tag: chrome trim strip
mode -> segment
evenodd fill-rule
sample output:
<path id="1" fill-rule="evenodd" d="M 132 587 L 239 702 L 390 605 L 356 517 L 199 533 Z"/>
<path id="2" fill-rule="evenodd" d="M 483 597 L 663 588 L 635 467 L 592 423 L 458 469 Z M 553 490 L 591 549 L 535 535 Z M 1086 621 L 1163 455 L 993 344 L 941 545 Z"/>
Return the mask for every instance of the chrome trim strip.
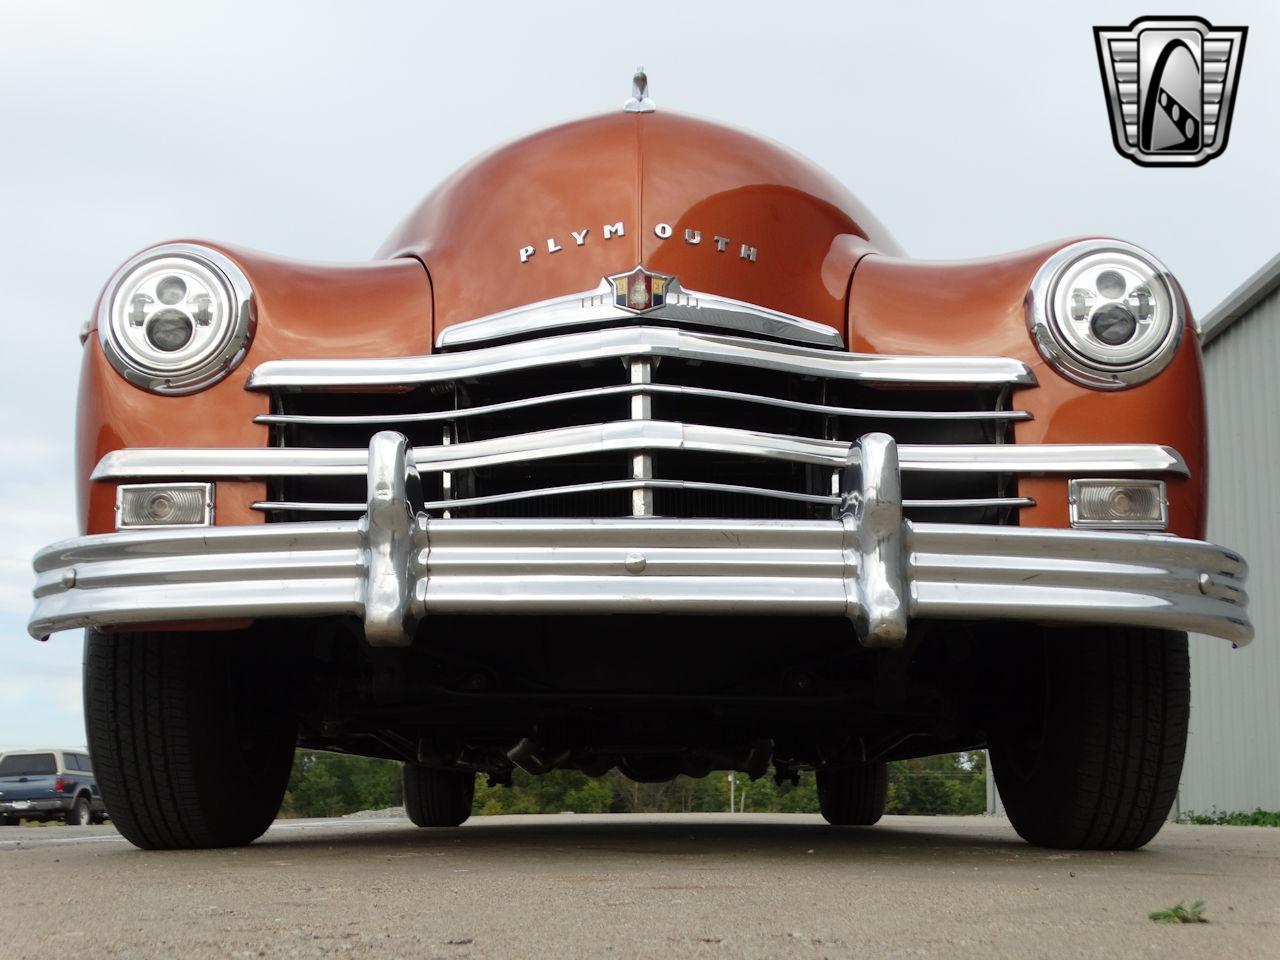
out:
<path id="1" fill-rule="evenodd" d="M 902 469 L 941 472 L 1068 473 L 1089 469 L 1099 472 L 1127 471 L 1166 473 L 1189 476 L 1190 472 L 1182 456 L 1171 447 L 1152 444 L 1103 444 L 1093 445 L 1059 444 L 1005 445 L 906 445 L 899 448 L 905 461 Z"/>
<path id="2" fill-rule="evenodd" d="M 269 448 L 130 448 L 112 452 L 103 457 L 91 474 L 91 480 L 111 480 L 150 477 L 196 478 L 200 477 L 252 479 L 256 477 L 364 475 L 367 470 L 367 451 L 363 449 L 337 450 L 317 450 Z"/>
<path id="3" fill-rule="evenodd" d="M 840 521 L 710 521 L 625 518 L 614 520 L 427 520 L 419 515 L 414 526 L 415 566 L 411 611 L 415 617 L 439 613 L 675 613 L 847 615 L 845 531 Z M 1030 622 L 1144 625 L 1209 634 L 1243 645 L 1252 637 L 1243 585 L 1247 567 L 1237 553 L 1206 543 L 1158 534 L 905 523 L 905 556 L 910 616 L 925 619 L 997 619 Z M 303 617 L 365 614 L 365 541 L 359 523 L 324 521 L 198 530 L 141 531 L 89 536 L 52 545 L 36 554 L 36 605 L 27 629 L 36 637 L 71 628 L 229 617 Z"/>
<path id="4" fill-rule="evenodd" d="M 286 510 L 295 512 L 355 514 L 362 513 L 366 508 L 366 504 L 361 502 L 347 502 L 283 501 L 254 501 L 251 505 L 251 509 L 262 511 L 271 511 Z"/>
<path id="5" fill-rule="evenodd" d="M 425 502 L 421 509 L 432 511 L 482 506 L 564 495 L 644 489 L 687 490 L 740 494 L 829 506 L 835 506 L 840 502 L 837 496 L 813 494 L 740 485 L 698 481 L 670 480 L 649 478 L 602 481 L 522 490 L 499 494 Z M 306 512 L 360 513 L 366 508 L 362 503 L 302 503 L 286 501 L 258 501 L 251 504 L 254 510 L 294 510 Z"/>
<path id="6" fill-rule="evenodd" d="M 922 509 L 938 508 L 945 509 L 999 507 L 1031 507 L 1037 504 L 1033 497 L 1013 497 L 969 498 L 927 499 L 903 499 L 903 508 Z"/>
<path id="7" fill-rule="evenodd" d="M 273 509 L 285 509 L 298 513 L 359 513 L 365 509 L 365 503 L 339 503 L 335 500 L 326 504 L 323 500 L 253 500 L 249 507 L 258 511 L 273 511 Z"/>
<path id="8" fill-rule="evenodd" d="M 319 390 L 361 387 L 413 386 L 551 366 L 648 356 L 733 364 L 802 375 L 873 382 L 980 386 L 1033 385 L 1037 382 L 1028 365 L 1008 357 L 889 356 L 845 353 L 687 330 L 646 327 L 628 327 L 569 334 L 460 352 L 422 356 L 344 360 L 274 360 L 258 365 L 249 378 L 245 389 Z"/>
<path id="9" fill-rule="evenodd" d="M 449 326 L 438 334 L 435 346 L 440 349 L 469 346 L 483 341 L 535 335 L 552 329 L 618 321 L 636 321 L 637 313 L 615 307 L 613 286 L 606 277 L 593 289 L 525 305 Z M 731 298 L 682 289 L 676 278 L 668 280 L 665 305 L 641 312 L 640 317 L 701 325 L 756 336 L 782 339 L 820 347 L 843 349 L 846 342 L 839 331 L 827 325 Z"/>
<path id="10" fill-rule="evenodd" d="M 657 421 L 624 421 L 612 423 L 578 426 L 451 445 L 412 448 L 411 459 L 421 473 L 468 469 L 520 461 L 605 452 L 665 449 L 707 452 L 843 467 L 850 447 L 846 442 L 776 435 L 738 429 Z M 1170 447 L 1148 444 L 1081 445 L 1005 445 L 901 445 L 898 450 L 903 471 L 1042 473 L 1189 473 L 1183 458 Z M 93 471 L 92 480 L 110 480 L 144 478 L 243 478 L 365 474 L 369 464 L 365 449 L 241 448 L 131 448 L 107 453 Z"/>
<path id="11" fill-rule="evenodd" d="M 740 402 L 836 416 L 889 420 L 1020 421 L 1033 419 L 1031 413 L 1019 410 L 930 411 L 842 407 L 718 389 L 656 383 L 619 385 L 570 391 L 466 408 L 398 414 L 336 415 L 260 414 L 253 419 L 258 424 L 389 425 L 408 423 L 450 421 L 555 403 L 612 396 L 653 395 L 691 396 Z"/>
<path id="12" fill-rule="evenodd" d="M 486 496 L 424 502 L 422 509 L 432 511 L 490 505 L 560 495 L 618 490 L 625 491 L 641 486 L 653 489 L 692 490 L 740 494 L 829 506 L 839 506 L 840 496 L 801 493 L 774 489 L 696 481 L 652 479 L 607 481 L 524 490 Z M 902 507 L 912 509 L 951 509 L 997 507 L 1034 507 L 1036 500 L 1026 497 L 992 497 L 994 498 L 904 499 Z M 282 511 L 328 513 L 361 513 L 367 506 L 363 503 L 284 501 L 255 501 L 250 508 L 261 511 Z"/>

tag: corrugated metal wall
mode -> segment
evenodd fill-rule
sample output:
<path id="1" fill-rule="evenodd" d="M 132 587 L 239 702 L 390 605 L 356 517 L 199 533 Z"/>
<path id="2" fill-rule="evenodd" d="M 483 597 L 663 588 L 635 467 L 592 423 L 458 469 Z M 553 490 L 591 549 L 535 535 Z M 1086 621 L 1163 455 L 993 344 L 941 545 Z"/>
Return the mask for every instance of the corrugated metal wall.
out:
<path id="1" fill-rule="evenodd" d="M 1246 649 L 1234 650 L 1224 640 L 1192 637 L 1192 704 L 1191 733 L 1179 802 L 1181 811 L 1280 809 L 1280 597 L 1276 596 L 1280 568 L 1280 362 L 1280 291 L 1276 290 L 1205 346 L 1210 452 L 1209 539 L 1240 550 L 1249 562 L 1250 611 L 1258 636 Z"/>

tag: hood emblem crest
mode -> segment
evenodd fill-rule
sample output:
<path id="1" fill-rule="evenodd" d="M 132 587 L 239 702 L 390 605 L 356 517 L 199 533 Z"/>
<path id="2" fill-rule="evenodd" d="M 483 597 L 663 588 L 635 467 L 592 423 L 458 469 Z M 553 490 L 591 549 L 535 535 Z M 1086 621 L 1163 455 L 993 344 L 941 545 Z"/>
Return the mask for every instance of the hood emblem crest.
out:
<path id="1" fill-rule="evenodd" d="M 628 273 L 612 276 L 607 279 L 613 290 L 615 306 L 633 313 L 641 313 L 661 307 L 666 304 L 668 291 L 677 283 L 674 277 L 648 272 L 640 266 Z"/>

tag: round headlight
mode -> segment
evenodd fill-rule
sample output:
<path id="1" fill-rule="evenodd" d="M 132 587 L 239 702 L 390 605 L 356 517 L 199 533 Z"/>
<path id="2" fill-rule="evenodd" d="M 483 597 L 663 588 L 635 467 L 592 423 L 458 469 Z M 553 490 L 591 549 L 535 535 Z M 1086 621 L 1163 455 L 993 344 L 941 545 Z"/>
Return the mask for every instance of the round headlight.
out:
<path id="1" fill-rule="evenodd" d="M 1089 240 L 1071 244 L 1050 257 L 1035 276 L 1027 296 L 1027 321 L 1041 353 L 1066 377 L 1094 388 L 1116 389 L 1146 381 L 1163 370 L 1178 349 L 1184 324 L 1180 292 L 1166 268 L 1140 248 L 1118 241 Z"/>
<path id="2" fill-rule="evenodd" d="M 230 372 L 244 356 L 252 325 L 252 293 L 247 279 L 234 263 L 216 251 L 194 244 L 169 244 L 150 249 L 129 260 L 110 281 L 100 305 L 98 323 L 100 342 L 113 367 L 132 383 L 157 393 L 182 394 L 205 388 Z"/>

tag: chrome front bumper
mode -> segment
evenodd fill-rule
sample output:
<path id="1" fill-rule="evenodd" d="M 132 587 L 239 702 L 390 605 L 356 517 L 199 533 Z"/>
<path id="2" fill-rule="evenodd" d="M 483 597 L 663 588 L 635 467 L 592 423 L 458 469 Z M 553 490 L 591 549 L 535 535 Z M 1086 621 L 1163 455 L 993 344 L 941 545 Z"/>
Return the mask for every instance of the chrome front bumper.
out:
<path id="1" fill-rule="evenodd" d="M 851 448 L 844 472 L 841 518 L 827 521 L 705 520 L 630 518 L 600 520 L 436 519 L 415 512 L 407 492 L 413 466 L 406 439 L 383 431 L 369 445 L 368 512 L 359 520 L 140 531 L 83 537 L 51 545 L 36 556 L 36 606 L 27 629 L 39 639 L 61 629 L 204 619 L 356 616 L 373 646 L 405 645 L 432 614 L 779 614 L 845 616 L 866 646 L 891 647 L 902 644 L 910 619 L 964 619 L 1147 626 L 1215 635 L 1243 646 L 1254 634 L 1246 613 L 1245 561 L 1231 550 L 1170 535 L 914 523 L 903 519 L 896 445 L 884 434 L 868 434 Z"/>

